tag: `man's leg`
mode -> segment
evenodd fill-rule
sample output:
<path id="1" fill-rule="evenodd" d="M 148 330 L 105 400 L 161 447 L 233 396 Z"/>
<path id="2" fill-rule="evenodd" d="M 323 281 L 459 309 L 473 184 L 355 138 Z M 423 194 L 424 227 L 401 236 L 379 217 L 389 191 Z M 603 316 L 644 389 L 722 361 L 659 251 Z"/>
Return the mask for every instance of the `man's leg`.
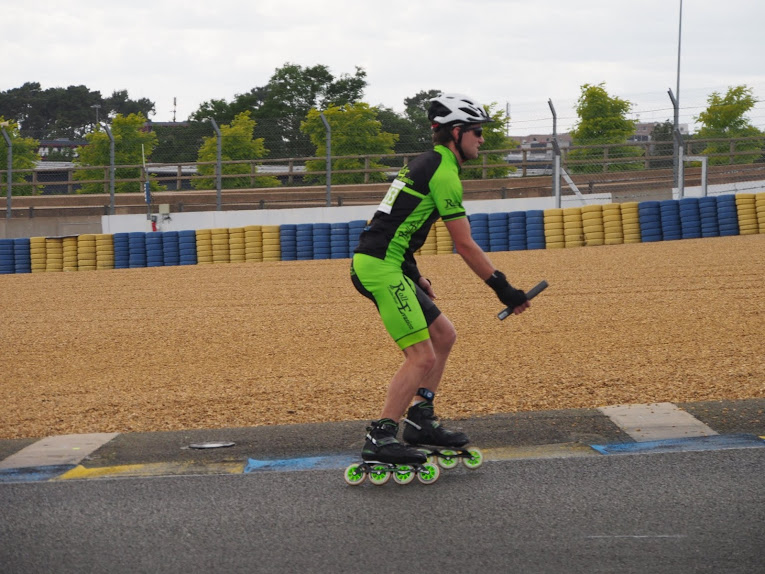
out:
<path id="1" fill-rule="evenodd" d="M 438 317 L 429 327 L 429 331 L 434 352 L 435 358 L 433 366 L 423 379 L 418 387 L 423 387 L 435 393 L 437 390 L 443 375 L 447 361 L 453 346 L 456 341 L 456 331 L 450 320 L 442 313 Z"/>
<path id="2" fill-rule="evenodd" d="M 404 349 L 405 360 L 390 382 L 381 418 L 388 418 L 398 422 L 403 416 L 408 406 L 425 379 L 437 364 L 437 355 L 431 340 L 426 340 L 414 344 Z"/>

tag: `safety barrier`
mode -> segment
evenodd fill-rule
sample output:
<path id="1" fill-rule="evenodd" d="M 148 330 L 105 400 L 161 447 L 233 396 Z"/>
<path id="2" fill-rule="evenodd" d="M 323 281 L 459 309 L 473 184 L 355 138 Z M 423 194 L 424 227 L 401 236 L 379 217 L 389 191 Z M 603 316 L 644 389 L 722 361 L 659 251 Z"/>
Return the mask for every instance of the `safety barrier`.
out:
<path id="1" fill-rule="evenodd" d="M 346 223 L 291 224 L 160 232 L 137 232 L 109 234 L 84 234 L 79 236 L 0 239 L 0 274 L 102 270 L 185 265 L 298 260 L 342 259 L 351 257 L 367 221 L 356 220 Z M 765 233 L 765 193 L 740 193 L 735 195 L 671 200 L 589 205 L 577 207 L 495 213 L 478 213 L 469 215 L 473 239 L 486 251 L 508 251 L 581 247 Z M 438 220 L 418 253 L 424 255 L 453 253 L 454 246 L 445 224 Z"/>

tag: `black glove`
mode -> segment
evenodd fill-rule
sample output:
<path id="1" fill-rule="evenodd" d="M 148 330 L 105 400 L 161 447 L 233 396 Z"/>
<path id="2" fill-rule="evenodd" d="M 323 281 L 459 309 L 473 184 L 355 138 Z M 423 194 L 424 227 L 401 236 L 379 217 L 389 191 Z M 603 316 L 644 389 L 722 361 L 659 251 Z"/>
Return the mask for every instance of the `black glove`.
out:
<path id="1" fill-rule="evenodd" d="M 505 275 L 501 271 L 495 270 L 493 274 L 486 280 L 486 284 L 494 290 L 500 301 L 508 307 L 513 308 L 517 307 L 525 303 L 527 299 L 524 291 L 513 288 L 508 282 Z"/>

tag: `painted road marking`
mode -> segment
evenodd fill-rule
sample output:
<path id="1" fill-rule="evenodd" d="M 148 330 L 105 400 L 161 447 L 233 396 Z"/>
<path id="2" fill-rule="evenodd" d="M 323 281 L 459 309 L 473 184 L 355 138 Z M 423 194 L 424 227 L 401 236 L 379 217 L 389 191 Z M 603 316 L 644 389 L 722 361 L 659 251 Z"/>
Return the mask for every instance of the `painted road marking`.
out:
<path id="1" fill-rule="evenodd" d="M 765 448 L 765 441 L 754 435 L 740 434 L 742 435 L 719 435 L 704 437 L 695 437 L 671 439 L 656 441 L 632 443 L 624 443 L 605 445 L 591 445 L 593 449 L 603 454 L 610 455 L 646 453 L 693 452 L 713 450 L 723 450 L 749 448 Z"/>
<path id="2" fill-rule="evenodd" d="M 158 463 L 123 465 L 104 467 L 87 468 L 80 465 L 57 477 L 53 480 L 71 480 L 97 478 L 115 478 L 190 475 L 204 475 L 241 474 L 244 470 L 245 463 L 208 463 L 182 462 L 180 463 Z"/>
<path id="3" fill-rule="evenodd" d="M 0 469 L 36 467 L 63 465 L 77 465 L 96 450 L 116 437 L 120 433 L 92 433 L 54 436 L 42 439 L 9 456 L 0 462 Z"/>
<path id="4" fill-rule="evenodd" d="M 618 426 L 634 440 L 638 442 L 646 442 L 669 439 L 710 436 L 718 435 L 718 433 L 685 411 L 671 403 L 653 403 L 651 404 L 619 405 L 599 408 L 598 410 L 607 416 Z"/>

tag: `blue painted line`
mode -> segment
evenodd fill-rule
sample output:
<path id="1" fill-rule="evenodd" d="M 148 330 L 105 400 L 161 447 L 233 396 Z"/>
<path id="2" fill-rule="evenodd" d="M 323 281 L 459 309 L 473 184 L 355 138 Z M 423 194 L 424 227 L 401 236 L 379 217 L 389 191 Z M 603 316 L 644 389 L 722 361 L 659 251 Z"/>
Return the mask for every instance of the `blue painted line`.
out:
<path id="1" fill-rule="evenodd" d="M 354 462 L 358 462 L 360 457 L 351 455 L 333 455 L 329 456 L 308 457 L 278 460 L 262 460 L 249 458 L 244 469 L 244 474 L 265 471 L 293 471 L 316 470 L 322 470 L 344 468 Z"/>
<path id="2" fill-rule="evenodd" d="M 50 480 L 59 476 L 73 469 L 76 465 L 55 465 L 35 467 L 3 469 L 0 469 L 0 483 L 40 482 Z"/>
<path id="3" fill-rule="evenodd" d="M 735 435 L 717 435 L 702 437 L 694 437 L 632 443 L 623 443 L 604 445 L 589 445 L 594 449 L 602 454 L 609 455 L 649 453 L 662 453 L 700 451 L 751 448 L 765 448 L 765 441 L 755 435 L 743 434 Z"/>

